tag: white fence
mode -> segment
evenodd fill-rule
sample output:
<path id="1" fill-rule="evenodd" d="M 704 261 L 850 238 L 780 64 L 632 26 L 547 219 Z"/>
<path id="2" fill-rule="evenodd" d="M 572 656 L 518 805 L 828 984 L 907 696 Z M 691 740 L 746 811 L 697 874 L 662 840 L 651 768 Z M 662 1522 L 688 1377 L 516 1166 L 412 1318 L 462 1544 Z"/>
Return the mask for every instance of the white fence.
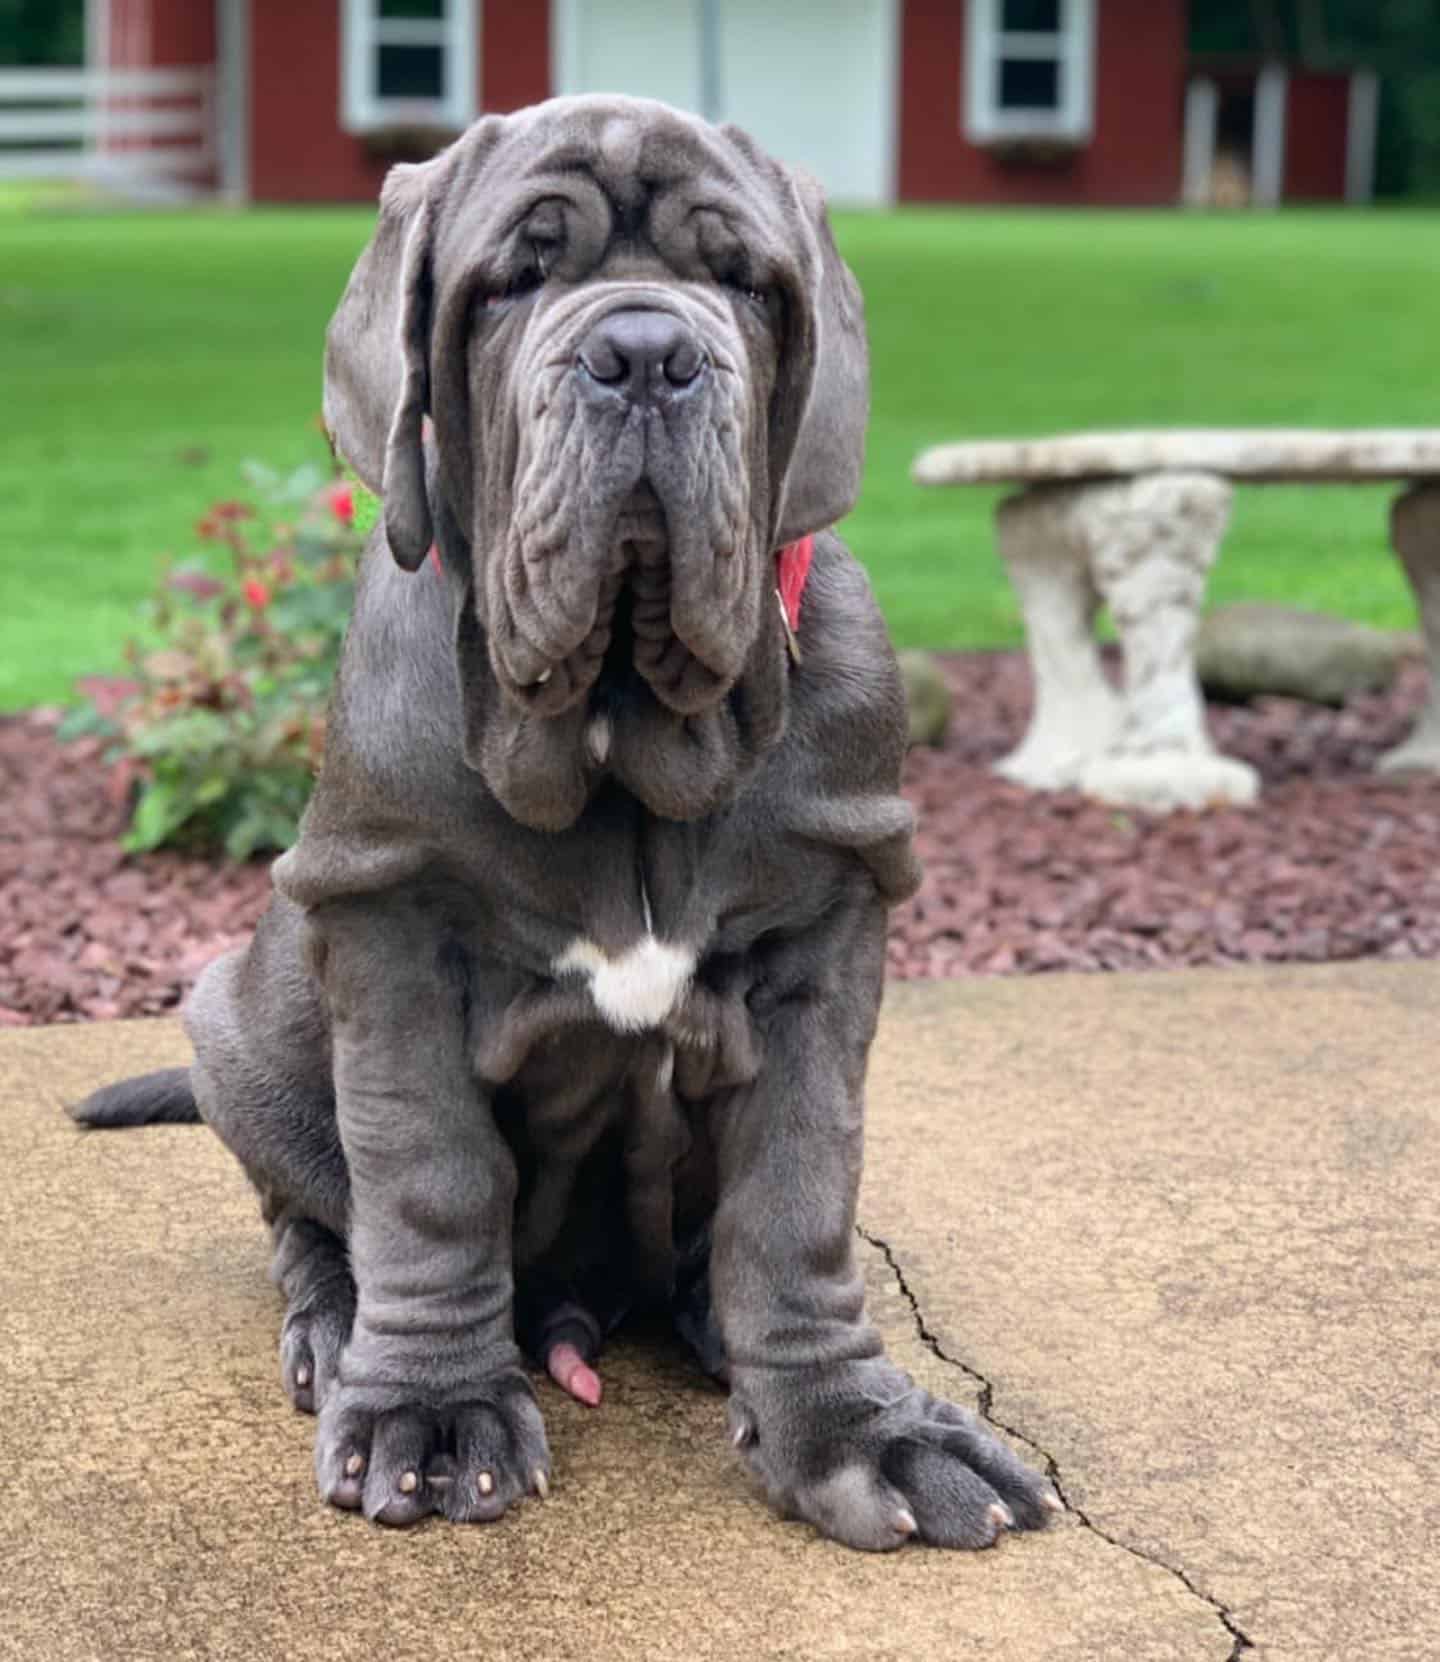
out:
<path id="1" fill-rule="evenodd" d="M 121 189 L 193 190 L 213 184 L 216 161 L 215 76 L 211 67 L 129 69 L 0 69 L 0 178 L 87 180 Z"/>

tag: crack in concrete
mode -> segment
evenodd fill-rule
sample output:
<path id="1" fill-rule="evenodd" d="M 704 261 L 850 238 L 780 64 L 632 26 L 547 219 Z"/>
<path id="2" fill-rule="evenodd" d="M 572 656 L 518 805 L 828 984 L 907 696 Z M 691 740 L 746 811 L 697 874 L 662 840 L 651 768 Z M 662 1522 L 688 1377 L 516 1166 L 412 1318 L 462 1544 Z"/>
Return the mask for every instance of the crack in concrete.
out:
<path id="1" fill-rule="evenodd" d="M 1142 1547 L 1131 1545 L 1098 1525 L 1066 1492 L 1056 1458 L 1030 1435 L 998 1418 L 993 1410 L 994 1388 L 990 1380 L 965 1361 L 948 1353 L 928 1323 L 889 1243 L 857 1224 L 856 1231 L 862 1240 L 881 1253 L 895 1278 L 898 1289 L 911 1310 L 919 1339 L 938 1359 L 962 1372 L 978 1386 L 978 1408 L 982 1419 L 1035 1452 L 1067 1511 L 1073 1514 L 1082 1527 L 1111 1546 L 1176 1578 L 1190 1595 L 1208 1605 L 1233 1641 L 1225 1662 L 1237 1662 L 1247 1652 L 1255 1648 L 1255 1642 L 1241 1628 L 1228 1608 L 1219 1600 L 1198 1586 L 1188 1572 Z"/>

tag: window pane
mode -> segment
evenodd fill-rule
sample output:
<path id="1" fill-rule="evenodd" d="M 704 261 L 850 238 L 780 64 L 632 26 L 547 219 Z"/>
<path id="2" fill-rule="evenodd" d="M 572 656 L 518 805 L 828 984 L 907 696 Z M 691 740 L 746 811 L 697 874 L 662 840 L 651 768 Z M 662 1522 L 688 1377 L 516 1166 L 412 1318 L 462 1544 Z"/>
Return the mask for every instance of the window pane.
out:
<path id="1" fill-rule="evenodd" d="M 410 19 L 443 20 L 445 16 L 445 0 L 378 0 L 377 12 L 379 17 L 386 19 Z"/>
<path id="2" fill-rule="evenodd" d="M 999 107 L 1004 110 L 1058 110 L 1060 106 L 1060 64 L 1054 59 L 1002 59 L 999 64 Z"/>
<path id="3" fill-rule="evenodd" d="M 378 96 L 383 99 L 409 99 L 444 100 L 444 50 L 441 46 L 418 45 L 380 45 L 378 52 Z"/>
<path id="4" fill-rule="evenodd" d="M 1001 29 L 1006 32 L 1058 33 L 1061 28 L 1061 0 L 1003 0 Z"/>

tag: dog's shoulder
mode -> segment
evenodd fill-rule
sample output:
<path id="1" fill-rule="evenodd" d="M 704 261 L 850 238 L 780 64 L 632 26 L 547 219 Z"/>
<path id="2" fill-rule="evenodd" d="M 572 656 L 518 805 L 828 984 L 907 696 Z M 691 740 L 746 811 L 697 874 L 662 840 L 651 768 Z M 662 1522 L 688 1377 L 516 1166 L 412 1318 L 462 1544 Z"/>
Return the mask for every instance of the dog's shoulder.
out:
<path id="1" fill-rule="evenodd" d="M 885 899 L 893 903 L 913 892 L 920 878 L 912 846 L 913 812 L 899 791 L 907 738 L 905 696 L 895 654 L 865 569 L 833 531 L 816 537 L 814 560 L 804 593 L 798 635 L 799 659 L 791 673 L 786 734 L 758 784 L 772 800 L 772 812 L 790 835 L 861 856 Z"/>
<path id="2" fill-rule="evenodd" d="M 788 686 L 790 713 L 785 745 L 790 764 L 817 770 L 837 789 L 897 790 L 907 739 L 903 684 L 885 623 L 864 568 L 834 531 L 816 537 L 814 559 L 804 592 L 797 638 L 798 653 Z"/>

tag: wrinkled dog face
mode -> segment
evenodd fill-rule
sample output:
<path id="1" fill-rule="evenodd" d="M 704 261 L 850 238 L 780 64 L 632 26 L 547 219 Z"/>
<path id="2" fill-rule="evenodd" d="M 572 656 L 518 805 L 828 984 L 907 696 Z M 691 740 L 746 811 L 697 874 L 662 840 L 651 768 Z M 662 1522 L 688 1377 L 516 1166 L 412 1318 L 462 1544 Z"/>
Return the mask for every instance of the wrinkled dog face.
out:
<path id="1" fill-rule="evenodd" d="M 664 722 L 712 716 L 712 763 L 660 787 L 659 810 L 684 815 L 711 806 L 737 741 L 721 706 L 759 653 L 779 661 L 773 558 L 783 541 L 834 522 L 854 500 L 865 415 L 865 356 L 858 293 L 833 248 L 818 197 L 744 138 L 642 100 L 560 99 L 510 118 L 488 118 L 430 164 L 394 170 L 384 189 L 381 223 L 331 326 L 326 412 L 339 449 L 385 497 L 387 535 L 397 560 L 414 570 L 438 530 L 448 568 L 469 572 L 475 629 L 508 710 L 505 746 L 487 745 L 478 717 L 473 757 L 518 817 L 549 825 L 568 823 L 592 782 L 578 777 L 538 806 L 507 772 L 518 723 L 581 718 L 603 675 L 653 706 L 645 743 L 655 750 Z M 555 735 L 521 735 L 518 746 L 557 761 Z M 433 418 L 434 446 L 421 443 L 424 416 Z"/>
<path id="2" fill-rule="evenodd" d="M 576 178 L 564 198 L 546 196 L 523 217 L 491 282 L 470 337 L 471 409 L 484 411 L 481 449 L 499 471 L 485 504 L 495 518 L 481 533 L 499 555 L 490 562 L 487 605 L 492 661 L 504 688 L 547 714 L 564 710 L 593 685 L 611 638 L 621 588 L 628 585 L 634 668 L 667 707 L 688 714 L 713 705 L 737 679 L 758 624 L 759 582 L 770 527 L 764 438 L 784 315 L 772 274 L 754 275 L 737 231 L 680 185 L 651 195 L 632 174 L 613 198 L 591 179 Z M 721 276 L 706 280 L 706 255 Z"/>

